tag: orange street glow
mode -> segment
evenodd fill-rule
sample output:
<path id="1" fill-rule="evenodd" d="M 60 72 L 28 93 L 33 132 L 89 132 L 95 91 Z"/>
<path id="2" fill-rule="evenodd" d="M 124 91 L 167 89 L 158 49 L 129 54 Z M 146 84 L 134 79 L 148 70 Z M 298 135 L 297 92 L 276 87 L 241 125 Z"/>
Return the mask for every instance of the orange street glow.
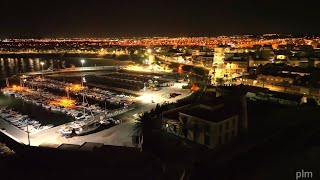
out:
<path id="1" fill-rule="evenodd" d="M 130 65 L 124 68 L 124 69 L 132 71 L 150 72 L 172 72 L 172 70 L 168 69 L 166 69 L 158 65 L 141 66 L 138 65 Z"/>
<path id="2" fill-rule="evenodd" d="M 178 69 L 178 73 L 182 73 L 183 71 L 182 67 L 183 69 L 183 65 L 179 65 Z"/>
<path id="3" fill-rule="evenodd" d="M 193 91 L 198 91 L 200 88 L 198 86 L 194 85 L 193 85 L 191 89 Z"/>
<path id="4" fill-rule="evenodd" d="M 22 91 L 27 89 L 27 88 L 19 86 L 13 85 L 11 89 L 14 91 Z M 9 89 L 10 89 L 10 88 L 9 87 Z"/>
<path id="5" fill-rule="evenodd" d="M 73 84 L 68 86 L 67 85 L 66 90 L 75 91 L 80 91 L 85 89 L 85 87 L 80 85 L 81 84 Z"/>
<path id="6" fill-rule="evenodd" d="M 75 106 L 75 100 L 64 98 L 60 99 L 58 99 L 54 101 L 50 101 L 50 104 L 55 105 L 57 105 L 69 108 L 74 108 Z"/>

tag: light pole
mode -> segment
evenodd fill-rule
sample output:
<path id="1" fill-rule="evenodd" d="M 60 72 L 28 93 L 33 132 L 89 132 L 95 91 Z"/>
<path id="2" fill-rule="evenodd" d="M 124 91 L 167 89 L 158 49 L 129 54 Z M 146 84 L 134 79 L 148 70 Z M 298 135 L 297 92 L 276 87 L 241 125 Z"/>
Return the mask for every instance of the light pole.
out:
<path id="1" fill-rule="evenodd" d="M 24 87 L 27 80 L 25 79 L 23 79 L 23 87 Z"/>
<path id="2" fill-rule="evenodd" d="M 83 68 L 83 65 L 85 62 L 84 58 L 83 60 L 82 58 L 81 63 Z"/>
<path id="3" fill-rule="evenodd" d="M 28 137 L 27 135 L 28 139 L 28 144 L 30 147 L 30 139 L 29 132 L 30 134 L 29 130 L 28 125 L 29 127 L 29 122 L 27 122 L 27 133 Z"/>
<path id="4" fill-rule="evenodd" d="M 84 84 L 85 82 L 86 84 L 86 81 L 85 76 L 81 76 L 81 85 L 83 88 Z"/>
<path id="5" fill-rule="evenodd" d="M 43 78 L 43 68 L 44 62 L 40 62 L 41 68 L 42 76 Z"/>
<path id="6" fill-rule="evenodd" d="M 232 66 L 232 63 L 230 63 L 229 68 L 230 69 L 229 72 L 230 77 L 229 81 L 231 82 L 232 78 L 232 74 L 231 70 Z"/>

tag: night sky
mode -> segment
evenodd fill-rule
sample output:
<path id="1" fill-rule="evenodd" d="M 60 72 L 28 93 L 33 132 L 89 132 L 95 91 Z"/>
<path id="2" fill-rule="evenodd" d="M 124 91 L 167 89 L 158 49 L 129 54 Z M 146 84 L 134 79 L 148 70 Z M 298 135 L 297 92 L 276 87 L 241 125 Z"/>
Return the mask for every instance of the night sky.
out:
<path id="1" fill-rule="evenodd" d="M 155 1 L 135 0 L 111 0 L 97 1 L 93 0 L 79 1 L 66 0 L 44 1 L 41 3 L 34 1 L 0 1 L 0 38 L 19 37 L 105 37 L 128 36 L 207 36 L 241 34 L 280 33 L 319 33 L 320 25 L 320 14 L 317 6 L 314 1 L 306 0 L 295 2 L 287 0 L 221 0 L 216 2 L 215 0 L 208 1 L 200 0 L 187 1 L 175 0 L 159 0 Z"/>

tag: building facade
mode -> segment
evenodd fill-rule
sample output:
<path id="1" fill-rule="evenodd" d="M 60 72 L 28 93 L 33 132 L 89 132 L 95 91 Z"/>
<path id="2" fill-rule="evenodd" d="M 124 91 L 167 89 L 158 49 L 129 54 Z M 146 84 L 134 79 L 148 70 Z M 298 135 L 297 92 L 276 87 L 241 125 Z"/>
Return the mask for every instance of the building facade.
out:
<path id="1" fill-rule="evenodd" d="M 178 136 L 208 147 L 213 149 L 218 147 L 227 143 L 233 139 L 243 130 L 245 131 L 248 127 L 247 112 L 247 107 L 246 103 L 245 94 L 239 98 L 231 97 L 228 98 L 222 97 L 215 98 L 214 100 L 209 102 L 196 105 L 189 105 L 184 108 L 181 108 L 175 111 L 170 111 L 169 113 L 165 113 L 162 119 L 163 121 L 163 128 L 166 132 L 174 134 Z"/>

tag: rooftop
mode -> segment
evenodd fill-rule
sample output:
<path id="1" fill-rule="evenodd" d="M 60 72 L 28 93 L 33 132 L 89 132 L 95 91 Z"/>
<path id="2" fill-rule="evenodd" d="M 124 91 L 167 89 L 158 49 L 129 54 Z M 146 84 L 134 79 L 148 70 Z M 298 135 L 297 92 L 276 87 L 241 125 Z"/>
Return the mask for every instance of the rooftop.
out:
<path id="1" fill-rule="evenodd" d="M 210 110 L 197 106 L 192 108 L 191 108 L 181 111 L 181 113 L 185 114 L 202 119 L 210 122 L 217 123 L 222 121 L 235 115 L 235 114 L 232 113 L 224 108 L 220 108 L 215 110 Z"/>
<path id="2" fill-rule="evenodd" d="M 277 98 L 287 100 L 293 101 L 300 102 L 302 97 L 304 96 L 300 94 L 293 94 L 281 92 L 271 91 L 270 90 L 268 94 L 271 94 L 271 96 Z"/>

